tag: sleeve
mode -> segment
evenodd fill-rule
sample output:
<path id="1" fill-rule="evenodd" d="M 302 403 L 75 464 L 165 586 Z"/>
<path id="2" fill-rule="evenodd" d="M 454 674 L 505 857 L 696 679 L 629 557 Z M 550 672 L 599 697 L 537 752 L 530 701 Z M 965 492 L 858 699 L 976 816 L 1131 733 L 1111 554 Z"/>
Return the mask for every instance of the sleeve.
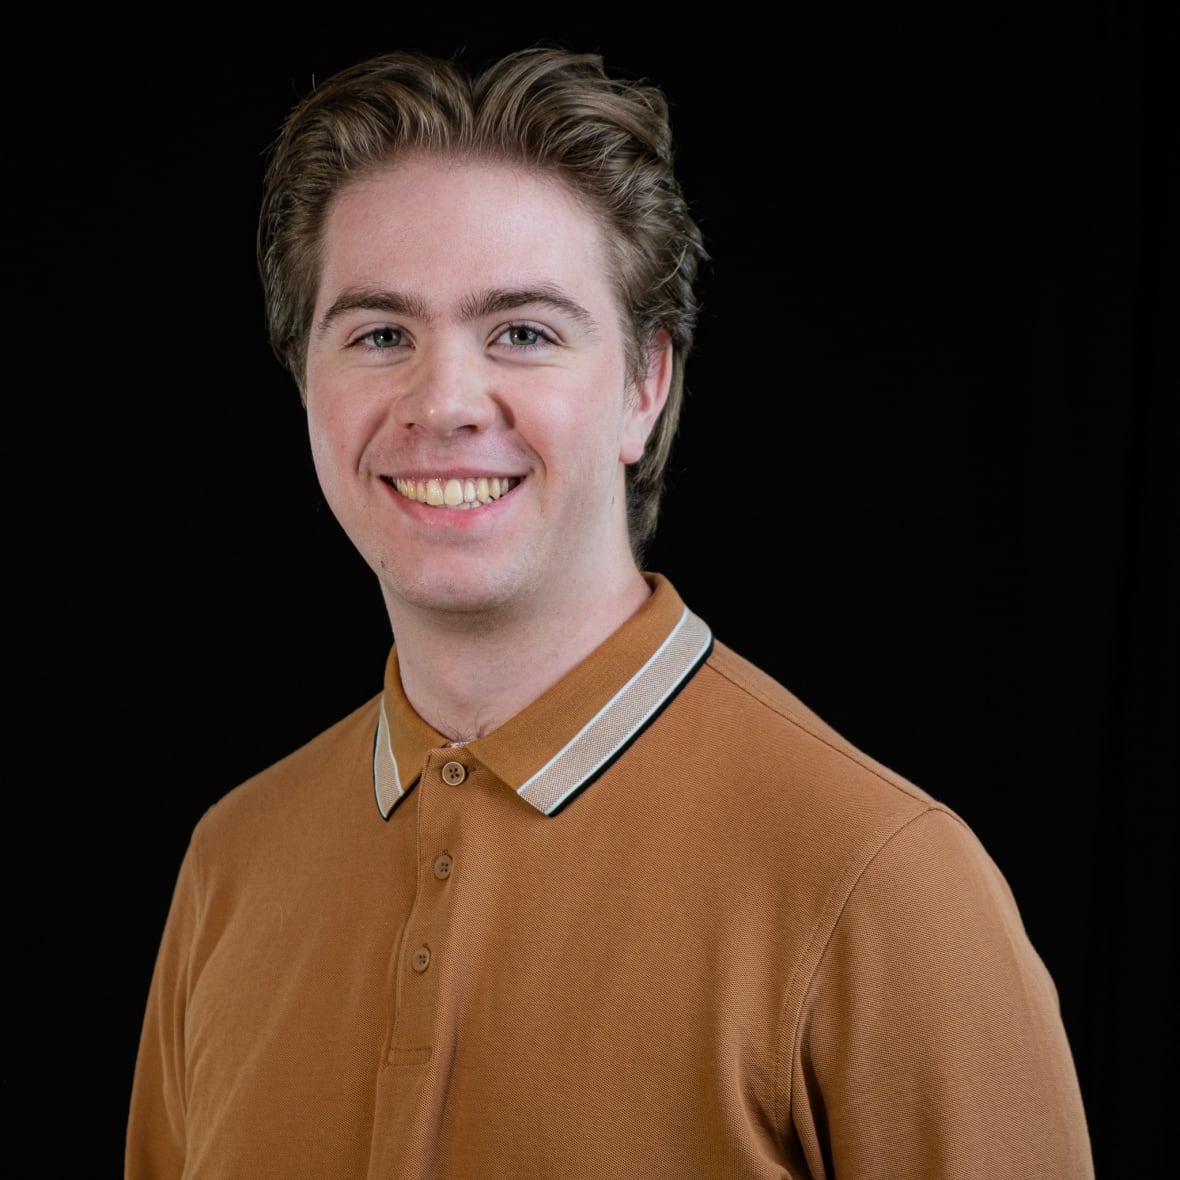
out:
<path id="1" fill-rule="evenodd" d="M 194 847 L 190 844 L 177 878 L 150 985 L 135 1066 L 127 1128 L 124 1167 L 125 1180 L 172 1180 L 185 1174 L 185 1021 L 189 956 L 197 925 L 198 911 Z"/>
<path id="2" fill-rule="evenodd" d="M 885 844 L 860 876 L 844 905 L 813 979 L 793 1056 L 790 1112 L 815 1177 L 938 1180 L 1010 1177 L 1026 1180 L 1088 1180 L 1094 1173 L 1082 1099 L 1053 981 L 1027 937 L 1008 885 L 977 839 L 955 815 L 933 808 L 910 821 Z"/>

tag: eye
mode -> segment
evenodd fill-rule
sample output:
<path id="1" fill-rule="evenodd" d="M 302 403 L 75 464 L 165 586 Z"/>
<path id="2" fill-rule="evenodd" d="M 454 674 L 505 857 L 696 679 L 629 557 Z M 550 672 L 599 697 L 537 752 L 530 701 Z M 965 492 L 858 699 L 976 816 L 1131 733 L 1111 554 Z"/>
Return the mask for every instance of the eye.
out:
<path id="1" fill-rule="evenodd" d="M 555 343 L 555 338 L 543 329 L 527 324 L 520 323 L 509 325 L 502 330 L 495 339 L 496 343 L 516 349 L 532 349 Z"/>
<path id="2" fill-rule="evenodd" d="M 375 329 L 361 338 L 361 342 L 366 343 L 370 346 L 379 350 L 399 347 L 404 341 L 404 334 L 401 329 L 387 326 Z"/>
<path id="3" fill-rule="evenodd" d="M 539 333 L 534 329 L 521 325 L 510 327 L 505 334 L 509 341 L 516 345 L 535 345 L 541 338 Z"/>
<path id="4" fill-rule="evenodd" d="M 350 339 L 348 347 L 364 352 L 397 350 L 409 346 L 409 340 L 405 331 L 398 327 L 383 325 L 363 333 Z"/>

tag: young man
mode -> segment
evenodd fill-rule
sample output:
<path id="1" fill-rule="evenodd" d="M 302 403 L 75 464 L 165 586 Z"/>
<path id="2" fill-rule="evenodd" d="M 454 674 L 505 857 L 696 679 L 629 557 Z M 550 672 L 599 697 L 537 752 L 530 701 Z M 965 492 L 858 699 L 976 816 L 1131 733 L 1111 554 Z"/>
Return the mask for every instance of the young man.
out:
<path id="1" fill-rule="evenodd" d="M 469 79 L 452 63 L 393 53 L 323 82 L 287 119 L 268 166 L 259 250 L 273 343 L 303 393 L 316 472 L 332 510 L 379 580 L 394 635 L 382 694 L 215 804 L 197 827 L 180 873 L 151 988 L 129 1115 L 127 1178 L 548 1177 L 1084 1177 L 1092 1174 L 1084 1114 L 1053 988 L 999 871 L 957 815 L 853 747 L 778 684 L 715 639 L 663 576 L 642 570 L 680 404 L 702 242 L 674 176 L 666 104 L 654 88 L 610 79 L 596 57 L 532 49 Z"/>

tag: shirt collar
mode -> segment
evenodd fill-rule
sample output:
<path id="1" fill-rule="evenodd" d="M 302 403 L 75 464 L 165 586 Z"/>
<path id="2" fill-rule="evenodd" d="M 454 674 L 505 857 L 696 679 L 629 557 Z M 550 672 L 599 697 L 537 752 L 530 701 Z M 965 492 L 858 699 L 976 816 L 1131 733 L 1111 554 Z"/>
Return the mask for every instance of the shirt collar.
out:
<path id="1" fill-rule="evenodd" d="M 516 716 L 492 732 L 463 747 L 525 801 L 544 814 L 552 817 L 599 777 L 645 729 L 687 683 L 712 650 L 713 635 L 704 622 L 689 611 L 669 581 L 660 574 L 646 574 L 653 592 L 638 612 L 583 661 Z M 386 820 L 418 782 L 428 752 L 451 744 L 417 715 L 402 691 L 395 645 L 388 659 L 375 739 L 373 774 L 377 806 Z"/>

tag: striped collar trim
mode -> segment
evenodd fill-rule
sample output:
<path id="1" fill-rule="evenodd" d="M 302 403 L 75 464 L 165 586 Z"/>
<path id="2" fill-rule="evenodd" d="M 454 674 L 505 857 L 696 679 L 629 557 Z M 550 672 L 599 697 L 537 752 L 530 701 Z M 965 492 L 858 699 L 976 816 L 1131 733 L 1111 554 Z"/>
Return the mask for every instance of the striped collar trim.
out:
<path id="1" fill-rule="evenodd" d="M 629 747 L 685 686 L 713 649 L 713 636 L 706 623 L 685 607 L 674 627 L 649 658 L 559 751 L 514 790 L 521 798 L 547 817 L 555 815 L 594 782 Z M 393 748 L 385 698 L 378 717 L 373 763 L 373 777 L 377 807 L 386 820 L 419 781 L 402 782 Z M 469 743 L 468 750 L 478 757 L 478 742 Z"/>

